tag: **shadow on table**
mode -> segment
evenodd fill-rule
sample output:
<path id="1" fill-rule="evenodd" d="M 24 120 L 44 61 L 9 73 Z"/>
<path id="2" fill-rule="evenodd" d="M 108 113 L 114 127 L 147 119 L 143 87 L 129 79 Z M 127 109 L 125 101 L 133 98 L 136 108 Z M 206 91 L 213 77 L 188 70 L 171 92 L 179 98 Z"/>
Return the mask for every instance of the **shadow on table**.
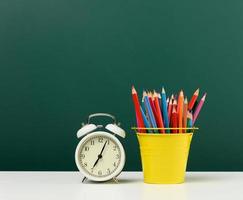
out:
<path id="1" fill-rule="evenodd" d="M 139 179 L 129 179 L 119 178 L 118 177 L 117 182 L 113 180 L 105 181 L 107 182 L 97 182 L 89 180 L 84 181 L 83 183 L 86 184 L 130 184 L 137 183 L 141 183 L 143 182 Z"/>
<path id="2" fill-rule="evenodd" d="M 200 173 L 201 174 L 195 174 L 191 175 L 191 174 L 186 176 L 185 182 L 188 183 L 198 183 L 196 182 L 200 183 L 209 182 L 214 182 L 221 181 L 227 179 L 226 177 L 218 176 L 213 176 L 213 175 Z"/>

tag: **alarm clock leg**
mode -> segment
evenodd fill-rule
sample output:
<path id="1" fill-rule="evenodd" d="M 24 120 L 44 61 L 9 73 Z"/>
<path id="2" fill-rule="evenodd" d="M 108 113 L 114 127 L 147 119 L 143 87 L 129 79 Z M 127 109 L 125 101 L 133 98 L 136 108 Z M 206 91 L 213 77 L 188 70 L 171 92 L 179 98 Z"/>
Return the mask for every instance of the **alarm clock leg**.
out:
<path id="1" fill-rule="evenodd" d="M 82 180 L 82 184 L 86 179 L 86 178 L 85 176 Z"/>
<path id="2" fill-rule="evenodd" d="M 115 177 L 113 177 L 113 181 L 116 183 L 118 183 L 118 179 Z"/>

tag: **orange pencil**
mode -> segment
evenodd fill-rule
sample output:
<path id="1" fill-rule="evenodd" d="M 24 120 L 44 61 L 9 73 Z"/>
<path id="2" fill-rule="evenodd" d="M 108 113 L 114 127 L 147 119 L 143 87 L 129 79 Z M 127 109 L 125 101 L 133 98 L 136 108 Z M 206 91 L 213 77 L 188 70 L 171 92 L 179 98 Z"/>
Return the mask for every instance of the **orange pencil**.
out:
<path id="1" fill-rule="evenodd" d="M 155 91 L 153 96 L 154 98 L 154 102 L 155 108 L 157 112 L 156 116 L 157 120 L 156 121 L 159 129 L 160 128 L 164 128 L 164 125 L 162 116 L 159 102 L 158 96 L 156 92 Z M 158 131 L 161 133 L 165 133 L 165 130 L 163 129 Z"/>
<path id="2" fill-rule="evenodd" d="M 178 126 L 179 128 L 183 127 L 183 112 L 184 96 L 182 89 L 179 94 L 178 101 L 177 111 L 178 115 Z M 182 130 L 182 129 L 179 129 L 181 134 Z"/>
<path id="3" fill-rule="evenodd" d="M 187 96 L 184 101 L 183 114 L 183 128 L 186 128 L 187 126 L 187 113 L 188 105 Z M 186 133 L 186 130 L 183 130 L 184 133 Z"/>
<path id="4" fill-rule="evenodd" d="M 188 105 L 188 110 L 192 110 L 193 107 L 198 97 L 199 93 L 199 87 L 194 93 Z"/>
<path id="5" fill-rule="evenodd" d="M 132 87 L 132 96 L 135 109 L 136 116 L 137 118 L 137 124 L 138 128 L 143 128 L 145 127 L 144 124 L 141 111 L 140 109 L 140 105 L 136 90 L 135 89 L 133 85 Z M 143 133 L 147 131 L 140 129 L 139 132 Z"/>

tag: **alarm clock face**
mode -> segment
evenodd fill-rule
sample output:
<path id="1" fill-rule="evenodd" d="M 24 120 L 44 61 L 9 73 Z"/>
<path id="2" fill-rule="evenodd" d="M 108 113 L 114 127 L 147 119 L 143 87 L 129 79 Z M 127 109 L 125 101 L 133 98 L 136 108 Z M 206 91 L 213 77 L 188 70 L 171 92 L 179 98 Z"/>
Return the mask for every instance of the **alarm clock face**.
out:
<path id="1" fill-rule="evenodd" d="M 117 176 L 122 170 L 124 166 L 125 160 L 125 155 L 124 150 L 119 140 L 114 136 L 109 133 L 98 131 L 87 135 L 80 141 L 77 147 L 75 156 L 75 160 L 78 167 L 80 171 L 83 175 L 92 180 L 97 181 L 105 181 Z"/>

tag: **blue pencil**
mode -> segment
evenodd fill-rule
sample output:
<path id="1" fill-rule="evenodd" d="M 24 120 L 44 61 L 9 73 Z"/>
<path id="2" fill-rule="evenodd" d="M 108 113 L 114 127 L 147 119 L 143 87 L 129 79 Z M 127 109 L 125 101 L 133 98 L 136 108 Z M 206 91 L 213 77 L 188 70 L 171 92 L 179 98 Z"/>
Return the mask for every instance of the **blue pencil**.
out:
<path id="1" fill-rule="evenodd" d="M 145 93 L 145 90 L 143 94 L 144 98 L 145 106 L 148 112 L 149 118 L 151 122 L 153 128 L 157 128 L 157 126 L 153 112 L 151 107 L 150 104 L 146 91 Z"/>
<path id="2" fill-rule="evenodd" d="M 142 107 L 140 105 L 140 108 L 144 122 L 146 128 L 151 128 L 150 125 L 150 124 L 146 116 Z M 150 133 L 152 132 L 150 129 L 146 130 Z"/>
<path id="3" fill-rule="evenodd" d="M 169 128 L 169 121 L 168 116 L 167 105 L 166 94 L 163 86 L 161 95 L 162 101 L 162 110 L 164 122 L 165 129 L 166 128 Z M 166 133 L 170 133 L 170 130 L 167 129 L 166 132 Z"/>
<path id="4" fill-rule="evenodd" d="M 193 123 L 192 120 L 192 114 L 189 110 L 187 113 L 187 128 L 192 128 Z M 188 129 L 187 132 L 192 132 L 192 130 Z"/>

